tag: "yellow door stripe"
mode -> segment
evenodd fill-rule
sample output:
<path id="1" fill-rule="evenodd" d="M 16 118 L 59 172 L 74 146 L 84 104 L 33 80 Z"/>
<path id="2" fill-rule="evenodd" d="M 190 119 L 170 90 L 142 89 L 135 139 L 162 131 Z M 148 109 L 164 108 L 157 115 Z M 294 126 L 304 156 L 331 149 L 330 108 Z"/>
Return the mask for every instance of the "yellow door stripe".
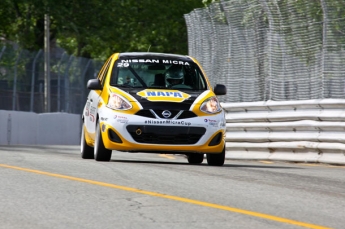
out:
<path id="1" fill-rule="evenodd" d="M 0 164 L 0 168 L 1 167 L 23 171 L 54 177 L 75 181 L 112 188 L 121 190 L 143 194 L 173 200 L 192 204 L 206 207 L 228 211 L 242 214 L 256 217 L 278 222 L 309 228 L 316 229 L 330 229 L 330 228 L 302 222 L 279 217 L 261 213 L 257 212 L 240 209 L 211 203 L 196 200 L 175 196 L 148 191 L 138 189 L 129 187 L 112 184 L 80 178 L 58 174 L 35 170 L 19 167 L 2 164 Z"/>

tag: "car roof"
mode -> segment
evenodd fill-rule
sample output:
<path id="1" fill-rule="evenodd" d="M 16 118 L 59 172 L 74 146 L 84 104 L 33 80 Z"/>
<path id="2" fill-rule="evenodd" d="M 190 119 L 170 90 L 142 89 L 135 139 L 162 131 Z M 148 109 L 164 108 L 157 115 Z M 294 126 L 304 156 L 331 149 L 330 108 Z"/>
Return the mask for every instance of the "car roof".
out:
<path id="1" fill-rule="evenodd" d="M 194 61 L 189 56 L 185 55 L 176 54 L 166 53 L 148 52 L 125 52 L 123 53 L 119 53 L 119 59 L 128 58 L 161 58 L 174 59 L 186 61 Z"/>

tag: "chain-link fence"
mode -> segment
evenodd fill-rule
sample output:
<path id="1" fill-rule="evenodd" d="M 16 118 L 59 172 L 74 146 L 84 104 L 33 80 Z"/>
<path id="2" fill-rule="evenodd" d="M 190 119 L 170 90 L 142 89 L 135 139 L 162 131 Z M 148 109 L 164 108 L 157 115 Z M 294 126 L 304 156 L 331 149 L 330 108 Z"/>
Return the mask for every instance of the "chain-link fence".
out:
<path id="1" fill-rule="evenodd" d="M 88 90 L 86 87 L 87 80 L 95 77 L 103 63 L 84 58 L 79 58 L 69 55 L 61 49 L 56 48 L 50 49 L 50 94 L 49 98 L 51 110 L 47 111 L 47 99 L 45 95 L 44 51 L 40 50 L 36 52 L 30 52 L 26 50 L 22 50 L 14 45 L 0 46 L 0 110 L 30 111 L 35 113 L 52 112 L 63 112 L 81 114 L 85 103 Z"/>
<path id="2" fill-rule="evenodd" d="M 283 0 L 221 0 L 205 8 L 195 10 L 185 16 L 188 32 L 189 55 L 196 57 L 204 67 L 213 84 L 219 83 L 226 84 L 229 93 L 220 99 L 225 102 L 242 102 L 276 100 L 294 100 L 336 98 L 345 98 L 344 86 L 345 78 L 345 0 L 325 0 L 305 1 Z"/>

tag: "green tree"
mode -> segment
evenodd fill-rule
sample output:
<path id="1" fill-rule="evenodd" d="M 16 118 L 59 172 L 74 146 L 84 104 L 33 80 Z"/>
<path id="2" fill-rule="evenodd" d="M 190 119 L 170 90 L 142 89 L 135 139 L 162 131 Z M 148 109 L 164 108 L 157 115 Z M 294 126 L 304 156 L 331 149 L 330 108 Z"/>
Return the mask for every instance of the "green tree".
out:
<path id="1" fill-rule="evenodd" d="M 204 5 L 201 0 L 170 1 L 166 0 L 111 0 L 107 1 L 97 0 L 88 1 L 80 0 L 59 1 L 47 0 L 1 0 L 0 5 L 0 36 L 6 39 L 18 43 L 23 49 L 36 50 L 44 47 L 44 14 L 49 13 L 51 22 L 51 40 L 55 39 L 61 47 L 67 50 L 69 54 L 89 58 L 104 59 L 114 52 L 131 51 L 149 51 L 179 53 L 186 54 L 188 49 L 186 24 L 183 15 Z"/>

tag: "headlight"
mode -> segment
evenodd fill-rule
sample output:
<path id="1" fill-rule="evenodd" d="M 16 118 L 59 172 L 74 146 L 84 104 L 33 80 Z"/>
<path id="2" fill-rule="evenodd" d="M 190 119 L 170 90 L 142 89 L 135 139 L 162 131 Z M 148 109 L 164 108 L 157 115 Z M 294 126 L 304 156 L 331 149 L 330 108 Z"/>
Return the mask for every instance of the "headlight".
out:
<path id="1" fill-rule="evenodd" d="M 121 96 L 115 93 L 110 93 L 108 102 L 107 107 L 108 107 L 115 110 L 127 110 L 132 108 L 132 106 L 128 100 Z"/>
<path id="2" fill-rule="evenodd" d="M 205 100 L 200 107 L 200 110 L 205 113 L 217 113 L 221 111 L 220 103 L 219 102 L 217 98 L 218 97 L 213 96 Z"/>

